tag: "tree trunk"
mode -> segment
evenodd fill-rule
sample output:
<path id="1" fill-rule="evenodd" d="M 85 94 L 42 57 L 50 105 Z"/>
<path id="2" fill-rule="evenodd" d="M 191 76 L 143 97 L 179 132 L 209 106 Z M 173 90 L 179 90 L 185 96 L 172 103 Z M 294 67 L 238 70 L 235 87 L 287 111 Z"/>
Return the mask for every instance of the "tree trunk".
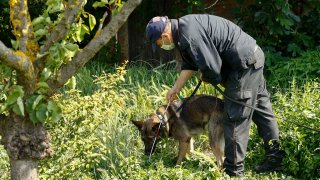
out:
<path id="1" fill-rule="evenodd" d="M 7 152 L 10 159 L 11 169 L 11 179 L 37 179 L 37 161 L 52 155 L 52 151 L 49 144 L 50 136 L 41 124 L 36 124 L 32 123 L 27 112 L 25 117 L 16 115 L 11 111 L 9 117 L 0 116 L 0 129 L 1 143 Z M 0 41 L 0 62 L 17 71 L 18 79 L 18 85 L 22 85 L 25 92 L 25 98 L 30 95 L 34 94 L 36 86 L 36 77 L 40 77 L 40 73 L 46 64 L 45 55 L 34 62 L 35 56 L 38 52 L 38 46 L 28 46 L 28 42 L 33 40 L 33 33 L 30 27 L 30 19 L 27 7 L 27 0 L 10 0 L 10 12 L 11 22 L 14 28 L 14 33 L 18 42 L 23 38 L 20 42 L 21 50 L 16 52 L 8 48 Z M 100 33 L 94 38 L 90 42 L 84 49 L 78 52 L 72 61 L 62 65 L 57 74 L 59 78 L 52 78 L 48 80 L 49 90 L 48 96 L 56 92 L 57 88 L 62 87 L 66 82 L 72 76 L 102 48 L 116 33 L 134 9 L 140 4 L 142 0 L 131 0 L 126 2 L 117 15 L 113 17 L 106 27 L 102 29 Z M 70 29 L 70 24 L 72 24 L 77 17 L 78 12 L 82 9 L 82 5 L 85 0 L 68 0 L 68 3 L 64 2 L 66 9 L 62 20 L 57 29 L 50 34 L 48 39 L 40 51 L 41 55 L 50 49 L 54 43 L 63 39 Z M 39 64 L 36 69 L 34 68 L 34 64 Z"/>
<path id="2" fill-rule="evenodd" d="M 11 179 L 17 179 L 21 180 L 28 179 L 37 179 L 37 161 L 45 158 L 52 155 L 52 151 L 49 144 L 50 136 L 41 124 L 33 124 L 28 118 L 16 115 L 12 113 L 7 119 L 2 119 L 2 123 L 0 125 L 2 130 L 1 135 L 2 137 L 1 142 L 6 150 L 10 159 L 11 169 Z"/>
<path id="3" fill-rule="evenodd" d="M 37 179 L 37 165 L 38 165 L 37 161 L 29 160 L 15 160 L 10 158 L 11 174 L 11 180 L 33 180 Z"/>
<path id="4" fill-rule="evenodd" d="M 121 58 L 119 64 L 123 64 L 125 61 L 129 59 L 129 48 L 128 31 L 128 22 L 126 21 L 119 30 L 118 35 L 118 42 L 120 45 L 120 50 Z"/>

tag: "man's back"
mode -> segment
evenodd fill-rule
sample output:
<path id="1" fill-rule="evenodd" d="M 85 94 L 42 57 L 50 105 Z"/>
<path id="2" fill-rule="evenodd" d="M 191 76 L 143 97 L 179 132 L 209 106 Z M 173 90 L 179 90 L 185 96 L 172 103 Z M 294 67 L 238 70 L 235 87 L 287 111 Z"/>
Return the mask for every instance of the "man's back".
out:
<path id="1" fill-rule="evenodd" d="M 211 49 L 216 49 L 220 56 L 222 60 L 224 60 L 232 67 L 237 69 L 251 57 L 253 53 L 256 42 L 253 38 L 246 33 L 238 26 L 232 22 L 226 19 L 219 17 L 211 15 L 205 15 L 196 14 L 192 15 L 187 15 L 179 18 L 179 30 L 181 33 L 180 37 L 182 42 L 188 46 L 192 48 L 193 45 L 202 46 L 206 47 L 197 47 L 200 49 L 206 48 L 210 50 Z M 188 47 L 180 47 L 183 49 Z M 243 62 L 240 64 L 238 63 Z"/>

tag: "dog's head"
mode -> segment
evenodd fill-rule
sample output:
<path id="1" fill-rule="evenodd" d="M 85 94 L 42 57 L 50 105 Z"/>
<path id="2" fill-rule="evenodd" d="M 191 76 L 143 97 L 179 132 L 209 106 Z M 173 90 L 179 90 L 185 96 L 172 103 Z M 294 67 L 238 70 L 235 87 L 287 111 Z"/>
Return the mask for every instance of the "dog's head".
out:
<path id="1" fill-rule="evenodd" d="M 133 124 L 138 128 L 141 134 L 141 138 L 145 146 L 145 155 L 149 155 L 154 152 L 157 144 L 160 140 L 162 135 L 169 132 L 169 128 L 168 123 L 169 120 L 177 117 L 177 114 L 173 111 L 173 107 L 168 108 L 166 112 L 166 106 L 162 106 L 157 109 L 155 113 L 150 114 L 146 120 L 144 121 L 140 121 L 132 120 Z M 160 122 L 162 123 L 160 126 Z M 152 150 L 152 146 L 154 146 L 153 148 Z"/>

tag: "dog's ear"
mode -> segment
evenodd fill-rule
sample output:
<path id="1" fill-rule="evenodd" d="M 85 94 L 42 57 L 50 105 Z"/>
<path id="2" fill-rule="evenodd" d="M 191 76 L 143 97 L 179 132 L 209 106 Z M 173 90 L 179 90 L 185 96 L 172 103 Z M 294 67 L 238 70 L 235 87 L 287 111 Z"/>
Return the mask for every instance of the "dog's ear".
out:
<path id="1" fill-rule="evenodd" d="M 141 121 L 131 120 L 134 125 L 139 129 L 142 129 L 143 123 L 145 122 Z"/>

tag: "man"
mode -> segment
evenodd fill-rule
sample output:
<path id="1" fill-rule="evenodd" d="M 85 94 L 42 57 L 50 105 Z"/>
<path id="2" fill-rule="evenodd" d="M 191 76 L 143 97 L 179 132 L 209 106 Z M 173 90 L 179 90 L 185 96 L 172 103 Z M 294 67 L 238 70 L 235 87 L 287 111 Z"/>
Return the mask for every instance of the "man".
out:
<path id="1" fill-rule="evenodd" d="M 263 75 L 264 57 L 264 53 L 253 38 L 241 30 L 242 29 L 230 21 L 223 18 L 211 15 L 188 15 L 177 19 L 169 19 L 166 17 L 155 17 L 151 19 L 146 27 L 146 32 L 147 38 L 153 43 L 153 49 L 158 46 L 165 50 L 171 50 L 177 47 L 181 54 L 183 61 L 180 75 L 173 86 L 168 92 L 166 97 L 168 102 L 172 101 L 180 91 L 184 85 L 194 72 L 200 70 L 202 74 L 202 80 L 216 85 L 221 83 L 225 88 L 225 94 L 234 99 L 264 110 L 273 114 L 269 94 L 266 88 L 265 80 Z M 224 120 L 225 142 L 225 157 L 224 164 L 225 172 L 231 176 L 243 176 L 244 170 L 244 160 L 247 148 L 251 117 L 258 128 L 259 135 L 263 138 L 267 159 L 254 169 L 258 172 L 269 172 L 281 170 L 282 166 L 283 152 L 279 146 L 279 130 L 275 117 L 255 111 L 250 108 L 237 104 L 225 99 Z"/>

